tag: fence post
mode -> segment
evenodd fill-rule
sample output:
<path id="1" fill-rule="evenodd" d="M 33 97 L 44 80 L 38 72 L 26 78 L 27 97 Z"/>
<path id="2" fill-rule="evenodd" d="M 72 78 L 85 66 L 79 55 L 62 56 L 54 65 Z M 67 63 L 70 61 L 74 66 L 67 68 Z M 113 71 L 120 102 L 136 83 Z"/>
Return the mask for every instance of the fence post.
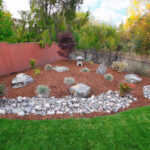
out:
<path id="1" fill-rule="evenodd" d="M 85 62 L 87 57 L 87 52 L 85 50 L 84 52 Z"/>

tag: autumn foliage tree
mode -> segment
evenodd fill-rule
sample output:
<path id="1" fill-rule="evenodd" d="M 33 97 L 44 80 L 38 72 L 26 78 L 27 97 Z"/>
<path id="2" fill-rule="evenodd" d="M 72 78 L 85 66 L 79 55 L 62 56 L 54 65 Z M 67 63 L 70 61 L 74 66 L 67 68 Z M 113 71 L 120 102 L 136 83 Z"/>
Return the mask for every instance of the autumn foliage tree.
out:
<path id="1" fill-rule="evenodd" d="M 147 55 L 150 54 L 150 19 L 150 1 L 148 0 L 131 0 L 131 6 L 128 11 L 128 19 L 125 25 L 124 26 L 125 32 L 126 30 L 126 35 L 128 35 L 128 39 L 131 39 L 132 44 L 136 53 Z"/>
<path id="2" fill-rule="evenodd" d="M 60 33 L 58 36 L 58 44 L 61 49 L 58 53 L 59 55 L 65 57 L 69 57 L 70 53 L 71 53 L 75 50 L 76 44 L 73 34 L 71 32 L 67 31 L 68 32 Z"/>

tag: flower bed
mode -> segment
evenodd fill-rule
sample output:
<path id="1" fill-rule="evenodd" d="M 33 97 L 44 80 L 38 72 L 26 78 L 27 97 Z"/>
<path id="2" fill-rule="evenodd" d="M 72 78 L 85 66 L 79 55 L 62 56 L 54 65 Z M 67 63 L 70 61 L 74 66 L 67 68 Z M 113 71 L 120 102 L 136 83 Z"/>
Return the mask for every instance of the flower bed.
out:
<path id="1" fill-rule="evenodd" d="M 94 64 L 84 63 L 84 67 L 86 67 L 90 69 L 90 73 L 81 72 L 81 67 L 76 67 L 76 62 L 72 61 L 61 61 L 53 63 L 52 62 L 52 66 L 65 66 L 71 69 L 67 72 L 60 73 L 53 70 L 52 71 L 48 71 L 44 69 L 44 66 L 39 68 L 41 72 L 39 75 L 35 75 L 34 70 L 31 69 L 24 72 L 26 74 L 32 76 L 35 82 L 32 83 L 27 86 L 21 88 L 15 89 L 11 88 L 11 83 L 12 79 L 16 76 L 16 74 L 12 74 L 7 76 L 1 77 L 0 78 L 0 84 L 5 82 L 7 89 L 8 87 L 7 94 L 4 96 L 11 99 L 19 96 L 26 97 L 32 97 L 36 96 L 35 91 L 37 86 L 40 85 L 44 85 L 48 86 L 51 90 L 51 94 L 50 97 L 55 96 L 53 97 L 59 98 L 64 97 L 70 95 L 69 90 L 69 85 L 64 84 L 64 78 L 67 77 L 72 77 L 75 79 L 75 83 L 83 83 L 88 85 L 92 88 L 91 93 L 89 96 L 90 98 L 93 94 L 94 95 L 96 96 L 109 91 L 110 90 L 114 91 L 118 91 L 119 87 L 119 84 L 124 80 L 124 76 L 128 73 L 121 72 L 117 72 L 109 68 L 107 68 L 107 73 L 109 73 L 113 75 L 114 79 L 111 83 L 110 81 L 104 79 L 104 75 L 99 74 L 95 74 L 98 67 L 98 64 Z M 128 107 L 126 108 L 122 108 L 118 111 L 121 111 L 127 109 L 134 108 L 147 105 L 150 105 L 150 101 L 148 99 L 144 98 L 143 91 L 143 86 L 150 85 L 150 78 L 144 77 L 140 77 L 142 78 L 142 82 L 136 84 L 135 88 L 132 90 L 131 94 L 139 100 L 134 102 Z M 44 116 L 46 117 L 40 116 L 36 116 L 36 118 L 33 114 L 28 116 L 22 117 L 23 118 L 31 119 L 56 118 L 62 118 L 66 116 L 71 116 L 68 114 L 58 114 L 55 116 Z M 81 116 L 91 117 L 96 116 L 107 114 L 106 112 L 92 112 L 94 113 L 86 114 L 73 114 L 78 117 Z M 0 117 L 14 118 L 18 118 L 18 116 L 9 114 Z"/>

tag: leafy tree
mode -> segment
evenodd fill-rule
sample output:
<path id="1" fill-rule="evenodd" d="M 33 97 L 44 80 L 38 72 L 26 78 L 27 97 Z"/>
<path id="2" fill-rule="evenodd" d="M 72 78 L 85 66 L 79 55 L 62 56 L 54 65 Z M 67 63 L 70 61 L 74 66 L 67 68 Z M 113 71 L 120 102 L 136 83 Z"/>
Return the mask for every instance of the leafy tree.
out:
<path id="1" fill-rule="evenodd" d="M 32 17 L 33 15 L 34 24 L 37 25 L 40 30 L 41 34 L 42 33 L 46 30 L 49 30 L 50 37 L 52 41 L 58 39 L 53 38 L 54 30 L 56 33 L 54 34 L 58 35 L 58 33 L 64 31 L 62 30 L 66 30 L 66 27 L 69 28 L 69 24 L 75 17 L 77 7 L 81 5 L 79 4 L 82 4 L 83 0 L 61 0 L 63 1 L 57 0 L 30 0 L 31 11 Z M 67 26 L 64 24 L 67 23 Z"/>
<path id="2" fill-rule="evenodd" d="M 135 50 L 136 53 L 143 54 L 147 54 L 147 56 L 150 52 L 150 45 L 149 40 L 150 40 L 149 36 L 150 32 L 150 1 L 146 0 L 132 0 L 131 6 L 128 12 L 128 15 L 129 17 L 125 25 L 124 24 L 124 28 L 126 32 L 127 35 L 128 33 L 128 38 L 132 40 L 129 40 L 133 43 L 132 46 Z"/>
<path id="3" fill-rule="evenodd" d="M 4 1 L 0 0 L 0 41 L 7 41 L 9 37 L 13 35 L 12 23 L 11 14 L 7 11 L 5 11 L 3 6 L 3 2 Z"/>
<path id="4" fill-rule="evenodd" d="M 67 57 L 69 57 L 69 54 L 72 53 L 75 48 L 76 44 L 74 37 L 72 33 L 68 31 L 69 32 L 61 33 L 59 34 L 58 39 L 58 43 L 60 47 L 61 49 L 63 49 L 58 52 L 60 56 Z"/>

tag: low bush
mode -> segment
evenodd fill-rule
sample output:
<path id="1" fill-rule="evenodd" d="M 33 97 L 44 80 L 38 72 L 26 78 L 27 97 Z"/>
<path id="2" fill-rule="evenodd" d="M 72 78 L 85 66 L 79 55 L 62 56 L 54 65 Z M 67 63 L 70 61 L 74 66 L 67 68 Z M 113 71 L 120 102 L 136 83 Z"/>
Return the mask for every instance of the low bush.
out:
<path id="1" fill-rule="evenodd" d="M 47 87 L 49 86 L 42 85 L 38 85 L 36 89 L 36 94 L 39 95 L 48 96 L 51 90 Z"/>
<path id="2" fill-rule="evenodd" d="M 84 68 L 83 69 L 82 67 L 81 72 L 90 72 L 90 69 L 86 67 Z"/>
<path id="3" fill-rule="evenodd" d="M 41 69 L 35 69 L 35 75 L 39 75 L 41 73 L 40 70 Z"/>
<path id="4" fill-rule="evenodd" d="M 35 59 L 31 59 L 30 58 L 29 63 L 32 69 L 35 69 L 36 67 L 36 63 L 37 63 Z"/>
<path id="5" fill-rule="evenodd" d="M 0 97 L 4 95 L 6 91 L 6 86 L 4 84 L 0 84 Z"/>
<path id="6" fill-rule="evenodd" d="M 115 79 L 114 78 L 112 74 L 105 74 L 104 77 L 105 79 L 111 82 Z"/>
<path id="7" fill-rule="evenodd" d="M 66 77 L 64 80 L 64 84 L 70 85 L 75 83 L 75 79 L 71 77 Z"/>
<path id="8" fill-rule="evenodd" d="M 135 85 L 133 83 L 123 82 L 121 84 L 120 82 L 119 88 L 120 96 L 124 96 L 128 93 L 130 93 L 130 92 L 134 87 Z"/>
<path id="9" fill-rule="evenodd" d="M 113 69 L 117 71 L 121 72 L 125 70 L 126 64 L 125 62 L 113 62 L 112 66 L 112 70 Z"/>
<path id="10" fill-rule="evenodd" d="M 45 66 L 45 70 L 49 71 L 53 69 L 52 65 L 48 64 L 46 65 Z"/>

